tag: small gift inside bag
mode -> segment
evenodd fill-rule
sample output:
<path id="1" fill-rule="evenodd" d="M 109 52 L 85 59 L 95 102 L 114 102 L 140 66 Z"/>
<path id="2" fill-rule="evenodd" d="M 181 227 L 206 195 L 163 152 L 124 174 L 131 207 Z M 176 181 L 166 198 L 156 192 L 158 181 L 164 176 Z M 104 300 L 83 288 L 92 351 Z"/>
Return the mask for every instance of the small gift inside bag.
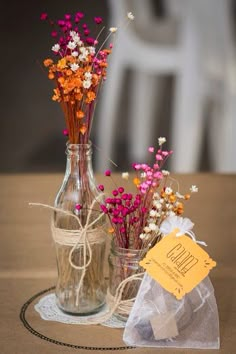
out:
<path id="1" fill-rule="evenodd" d="M 207 277 L 189 293 L 184 296 L 181 300 L 177 300 L 174 295 L 164 289 L 157 281 L 153 279 L 146 273 L 144 277 L 125 328 L 123 338 L 126 344 L 134 346 L 159 347 L 193 348 L 206 349 L 219 349 L 219 325 L 218 312 L 213 287 L 209 278 Z"/>
<path id="2" fill-rule="evenodd" d="M 123 338 L 128 345 L 141 346 L 210 349 L 219 349 L 219 326 L 218 311 L 214 293 L 214 289 L 208 276 L 209 272 L 216 264 L 210 257 L 198 244 L 206 246 L 205 242 L 196 240 L 195 234 L 191 231 L 193 224 L 190 219 L 174 216 L 165 219 L 161 225 L 160 229 L 164 236 L 161 241 L 148 251 L 145 257 L 140 263 L 146 270 L 133 307 L 126 325 Z"/>

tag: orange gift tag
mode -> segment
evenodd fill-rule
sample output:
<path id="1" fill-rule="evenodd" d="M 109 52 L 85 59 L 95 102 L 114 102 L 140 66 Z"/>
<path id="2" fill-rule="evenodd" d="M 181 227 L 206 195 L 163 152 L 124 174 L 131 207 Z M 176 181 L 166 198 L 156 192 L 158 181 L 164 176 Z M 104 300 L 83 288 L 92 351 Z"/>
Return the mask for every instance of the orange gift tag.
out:
<path id="1" fill-rule="evenodd" d="M 216 262 L 212 260 L 206 252 L 195 242 L 189 237 L 185 235 L 178 237 L 176 235 L 180 230 L 176 228 L 175 230 L 165 237 L 148 252 L 143 260 L 139 263 L 153 279 L 157 281 L 163 288 L 173 294 L 177 299 L 181 299 L 185 294 L 190 292 L 195 287 L 207 276 L 212 268 L 216 266 Z"/>

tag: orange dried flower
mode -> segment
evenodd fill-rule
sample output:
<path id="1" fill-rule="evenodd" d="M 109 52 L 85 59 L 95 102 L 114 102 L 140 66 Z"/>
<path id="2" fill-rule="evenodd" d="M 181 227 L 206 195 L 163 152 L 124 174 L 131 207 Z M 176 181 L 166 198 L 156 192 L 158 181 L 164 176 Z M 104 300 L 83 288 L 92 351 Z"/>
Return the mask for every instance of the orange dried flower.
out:
<path id="1" fill-rule="evenodd" d="M 93 74 L 92 77 L 92 81 L 94 86 L 97 86 L 99 81 L 99 76 L 97 74 Z"/>
<path id="2" fill-rule="evenodd" d="M 59 76 L 58 81 L 61 85 L 63 85 L 65 81 L 64 77 L 60 77 Z"/>
<path id="3" fill-rule="evenodd" d="M 87 128 L 85 124 L 84 123 L 79 130 L 83 136 L 86 132 L 87 130 Z"/>
<path id="4" fill-rule="evenodd" d="M 45 67 L 49 67 L 52 63 L 53 65 L 53 60 L 51 59 L 45 59 L 44 62 L 43 61 Z"/>
<path id="5" fill-rule="evenodd" d="M 63 58 L 59 60 L 57 64 L 57 68 L 60 70 L 64 69 L 65 68 L 67 63 L 66 58 Z"/>
<path id="6" fill-rule="evenodd" d="M 76 112 L 76 116 L 78 119 L 82 119 L 85 115 L 83 111 L 80 110 Z"/>
<path id="7" fill-rule="evenodd" d="M 88 91 L 87 94 L 87 96 L 86 103 L 90 103 L 91 102 L 96 98 L 96 94 L 92 91 Z"/>
<path id="8" fill-rule="evenodd" d="M 68 76 L 72 75 L 72 70 L 68 69 L 67 71 L 66 69 L 66 75 Z"/>
<path id="9" fill-rule="evenodd" d="M 169 198 L 169 201 L 172 203 L 174 203 L 176 200 L 177 199 L 175 195 L 171 195 Z"/>
<path id="10" fill-rule="evenodd" d="M 55 78 L 55 76 L 53 72 L 52 74 L 51 70 L 48 75 L 48 78 L 51 80 Z"/>
<path id="11" fill-rule="evenodd" d="M 136 177 L 133 179 L 133 182 L 137 187 L 140 183 L 140 179 Z"/>

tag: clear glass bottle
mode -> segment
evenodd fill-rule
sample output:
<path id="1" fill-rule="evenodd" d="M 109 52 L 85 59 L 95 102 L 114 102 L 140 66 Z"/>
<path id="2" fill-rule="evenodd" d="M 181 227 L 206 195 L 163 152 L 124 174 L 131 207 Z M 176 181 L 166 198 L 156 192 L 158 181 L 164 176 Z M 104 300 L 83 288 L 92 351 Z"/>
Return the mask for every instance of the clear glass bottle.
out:
<path id="1" fill-rule="evenodd" d="M 108 292 L 111 297 L 115 297 L 117 288 L 121 283 L 122 281 L 135 274 L 144 272 L 144 269 L 139 265 L 139 261 L 143 258 L 146 252 L 145 250 L 128 249 L 122 248 L 116 245 L 115 242 L 112 242 L 110 252 L 108 259 L 109 265 L 109 292 Z M 132 280 L 126 284 L 123 290 L 121 300 L 128 300 L 135 299 L 140 285 L 142 280 Z M 126 322 L 128 318 L 130 309 L 132 308 L 132 301 L 129 305 L 128 303 L 125 311 L 122 310 L 122 306 L 118 306 L 114 314 L 119 320 Z"/>
<path id="2" fill-rule="evenodd" d="M 106 289 L 104 273 L 104 265 L 106 241 L 106 219 L 104 215 L 97 220 L 97 219 L 101 214 L 99 200 L 101 201 L 101 193 L 97 188 L 93 172 L 91 160 L 92 152 L 91 144 L 68 144 L 66 149 L 67 159 L 66 169 L 64 179 L 55 200 L 55 207 L 77 216 L 80 220 L 80 225 L 76 218 L 65 213 L 55 211 L 53 221 L 53 230 L 56 249 L 58 276 L 56 288 L 56 297 L 58 306 L 64 311 L 72 314 L 85 315 L 98 312 L 105 302 Z M 86 230 L 86 238 L 90 244 L 81 242 L 75 246 L 79 239 L 81 232 L 81 225 L 83 230 L 89 218 L 89 223 L 98 220 L 94 224 Z M 76 269 L 76 267 L 84 267 L 91 255 L 91 261 L 83 275 L 83 269 Z M 69 260 L 71 249 L 75 247 L 71 256 L 72 265 Z M 76 230 L 80 230 L 79 231 L 76 239 Z M 91 253 L 88 252 L 91 247 Z M 93 204 L 91 211 L 91 203 Z"/>

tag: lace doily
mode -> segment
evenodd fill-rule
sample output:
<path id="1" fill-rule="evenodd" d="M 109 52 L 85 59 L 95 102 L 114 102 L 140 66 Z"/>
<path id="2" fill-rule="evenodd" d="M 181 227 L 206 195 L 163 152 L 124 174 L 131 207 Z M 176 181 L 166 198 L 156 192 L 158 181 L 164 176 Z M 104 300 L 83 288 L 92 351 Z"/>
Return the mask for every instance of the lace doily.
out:
<path id="1" fill-rule="evenodd" d="M 86 321 L 90 320 L 91 318 L 95 318 L 100 316 L 108 312 L 108 308 L 104 305 L 104 309 L 97 314 L 86 316 L 76 316 L 67 314 L 60 310 L 56 304 L 56 298 L 54 292 L 41 298 L 38 303 L 34 306 L 36 311 L 40 314 L 41 318 L 48 321 L 54 321 L 62 323 L 71 324 L 86 324 Z M 101 325 L 113 328 L 125 328 L 125 322 L 118 320 L 114 315 L 110 319 L 103 323 Z"/>

